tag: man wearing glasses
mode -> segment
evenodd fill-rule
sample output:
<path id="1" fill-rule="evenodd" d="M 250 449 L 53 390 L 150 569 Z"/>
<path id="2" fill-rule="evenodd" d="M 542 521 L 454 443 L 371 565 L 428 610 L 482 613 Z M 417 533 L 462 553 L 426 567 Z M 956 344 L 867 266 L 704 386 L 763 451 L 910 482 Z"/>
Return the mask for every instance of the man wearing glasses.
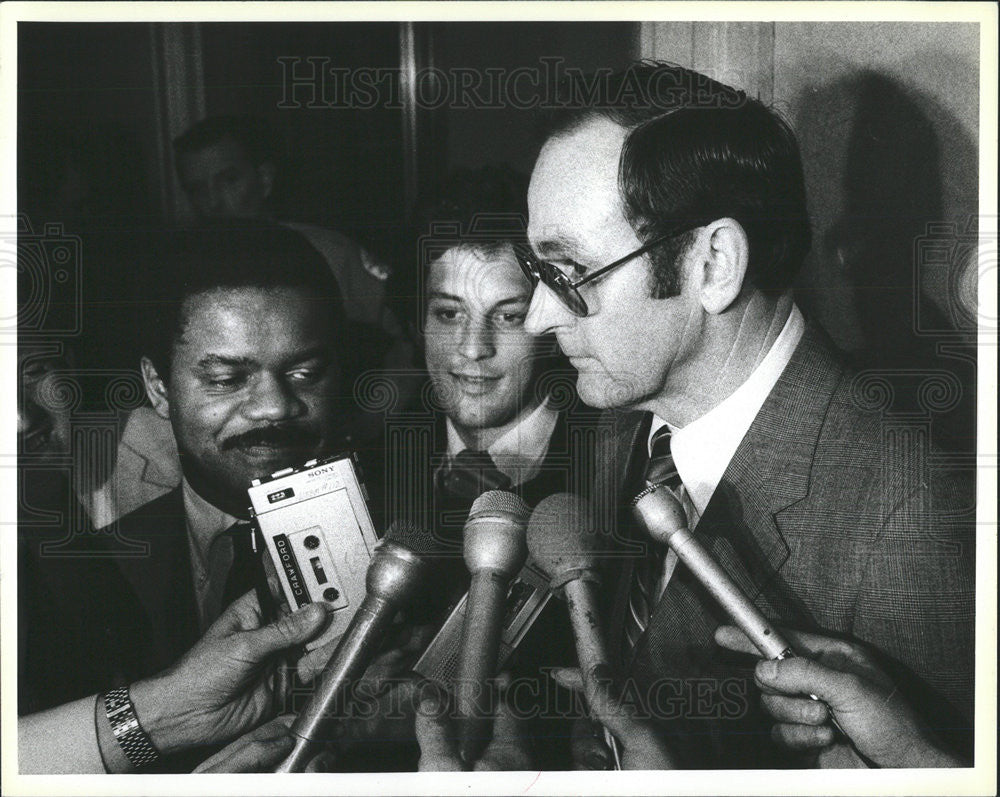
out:
<path id="1" fill-rule="evenodd" d="M 794 134 L 776 114 L 742 93 L 681 67 L 646 62 L 612 78 L 588 108 L 571 108 L 552 119 L 528 188 L 530 251 L 521 266 L 536 283 L 525 326 L 533 334 L 553 333 L 578 373 L 577 388 L 583 402 L 617 412 L 615 454 L 598 475 L 594 494 L 611 496 L 622 508 L 613 537 L 641 542 L 642 556 L 608 556 L 607 621 L 630 706 L 655 719 L 678 763 L 695 767 L 851 766 L 866 763 L 830 726 L 824 705 L 805 696 L 764 697 L 753 681 L 752 660 L 721 650 L 713 634 L 728 619 L 683 564 L 629 521 L 628 501 L 651 484 L 663 484 L 676 495 L 696 536 L 767 616 L 781 626 L 865 643 L 933 733 L 957 750 L 970 752 L 973 687 L 973 502 L 965 485 L 932 465 L 935 453 L 866 406 L 855 375 L 844 369 L 824 332 L 802 317 L 790 289 L 811 242 L 801 161 Z"/>

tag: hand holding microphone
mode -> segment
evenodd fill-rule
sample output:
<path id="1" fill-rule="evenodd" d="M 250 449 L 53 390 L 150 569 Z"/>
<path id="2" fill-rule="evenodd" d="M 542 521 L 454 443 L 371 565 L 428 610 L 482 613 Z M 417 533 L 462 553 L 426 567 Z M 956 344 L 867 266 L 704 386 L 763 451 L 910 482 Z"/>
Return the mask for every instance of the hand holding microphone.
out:
<path id="1" fill-rule="evenodd" d="M 711 556 L 687 527 L 686 515 L 679 501 L 665 485 L 657 484 L 639 493 L 631 504 L 636 518 L 644 524 L 654 541 L 670 547 L 714 598 L 762 655 L 769 659 L 778 661 L 795 657 L 795 652 L 787 640 L 740 589 L 728 574 Z M 835 728 L 840 729 L 834 712 L 827 706 L 828 718 Z M 820 704 L 820 698 L 810 693 L 810 699 Z"/>
<path id="2" fill-rule="evenodd" d="M 856 643 L 800 632 L 787 632 L 804 656 L 757 663 L 755 678 L 762 692 L 761 705 L 778 722 L 771 731 L 775 741 L 792 750 L 812 750 L 819 753 L 818 766 L 840 768 L 864 766 L 866 762 L 855 754 L 854 749 L 879 767 L 948 767 L 967 766 L 959 758 L 943 750 L 864 647 Z M 738 628 L 722 625 L 716 630 L 715 639 L 722 646 L 739 652 L 756 653 L 755 647 Z M 840 727 L 855 748 L 839 743 L 832 729 L 824 724 L 828 717 L 826 705 L 837 713 Z M 816 695 L 824 702 L 818 703 L 805 695 Z"/>
<path id="3" fill-rule="evenodd" d="M 739 588 L 724 569 L 718 565 L 689 529 L 683 507 L 670 490 L 663 485 L 655 485 L 640 493 L 632 502 L 633 514 L 645 527 L 654 541 L 672 549 L 680 561 L 684 563 L 764 656 L 773 660 L 795 655 L 788 642 Z"/>
<path id="4" fill-rule="evenodd" d="M 523 731 L 524 720 L 516 715 L 505 699 L 504 692 L 511 684 L 510 673 L 502 672 L 496 677 L 496 684 L 499 694 L 495 717 L 491 718 L 491 740 L 480 756 L 473 762 L 464 762 L 459 752 L 456 735 L 449 721 L 447 704 L 435 698 L 424 698 L 417 711 L 414 730 L 420 749 L 418 771 L 464 771 L 470 767 L 473 771 L 535 770 Z"/>
<path id="5" fill-rule="evenodd" d="M 567 669 L 553 671 L 553 676 L 564 687 L 583 692 L 589 711 L 615 738 L 608 740 L 613 753 L 617 752 L 615 740 L 621 744 L 620 769 L 670 769 L 675 763 L 652 724 L 638 720 L 632 707 L 620 701 L 613 683 L 598 601 L 599 578 L 597 563 L 599 536 L 587 503 L 579 496 L 563 493 L 548 497 L 537 506 L 528 525 L 527 542 L 532 559 L 550 577 L 552 589 L 565 595 L 573 631 L 580 671 Z"/>

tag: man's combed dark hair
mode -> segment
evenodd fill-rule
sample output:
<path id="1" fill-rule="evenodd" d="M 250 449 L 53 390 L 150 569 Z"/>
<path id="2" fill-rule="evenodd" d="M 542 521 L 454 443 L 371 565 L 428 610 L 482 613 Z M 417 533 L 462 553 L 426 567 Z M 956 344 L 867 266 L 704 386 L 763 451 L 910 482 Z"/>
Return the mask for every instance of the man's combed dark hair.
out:
<path id="1" fill-rule="evenodd" d="M 182 311 L 187 298 L 222 289 L 259 288 L 266 290 L 293 288 L 319 304 L 330 319 L 331 334 L 339 338 L 342 332 L 344 312 L 342 294 L 329 266 L 317 250 L 300 234 L 284 226 L 257 220 L 227 219 L 208 223 L 198 228 L 173 232 L 165 255 L 149 273 L 151 284 L 146 294 L 149 298 L 143 349 L 163 377 L 168 378 L 173 347 L 183 332 L 185 321 Z"/>
<path id="2" fill-rule="evenodd" d="M 508 244 L 521 245 L 526 242 L 527 212 L 527 176 L 504 164 L 454 170 L 439 180 L 420 197 L 411 215 L 408 249 L 410 262 L 406 271 L 421 283 L 411 286 L 412 294 L 421 298 L 408 312 L 418 324 L 423 312 L 423 292 L 430 264 L 449 249 L 460 246 L 474 248 L 489 254 Z"/>
<path id="3" fill-rule="evenodd" d="M 771 296 L 789 289 L 810 247 L 811 239 L 801 158 L 795 136 L 785 121 L 774 111 L 744 93 L 689 69 L 667 63 L 644 61 L 614 75 L 589 97 L 590 102 L 564 107 L 548 117 L 545 137 L 569 133 L 593 118 L 606 118 L 628 129 L 619 164 L 619 184 L 628 220 L 642 240 L 649 241 L 688 221 L 705 223 L 727 217 L 739 222 L 748 236 L 750 253 L 747 280 Z M 676 294 L 680 289 L 676 261 L 691 236 L 680 236 L 673 246 L 663 245 L 651 254 L 655 278 L 654 295 L 660 298 Z"/>
<path id="4" fill-rule="evenodd" d="M 250 116 L 230 115 L 221 115 L 208 117 L 196 123 L 173 140 L 174 152 L 178 157 L 199 152 L 204 149 L 227 139 L 237 142 L 244 150 L 252 165 L 257 166 L 276 159 L 276 147 L 270 130 L 262 120 Z"/>
<path id="5" fill-rule="evenodd" d="M 426 244 L 439 238 L 445 246 L 452 239 L 456 245 L 460 243 L 486 247 L 503 243 L 524 243 L 527 223 L 527 176 L 506 165 L 489 165 L 473 169 L 465 168 L 454 170 L 437 182 L 418 202 L 413 214 L 414 222 L 415 254 L 424 261 L 429 251 Z"/>

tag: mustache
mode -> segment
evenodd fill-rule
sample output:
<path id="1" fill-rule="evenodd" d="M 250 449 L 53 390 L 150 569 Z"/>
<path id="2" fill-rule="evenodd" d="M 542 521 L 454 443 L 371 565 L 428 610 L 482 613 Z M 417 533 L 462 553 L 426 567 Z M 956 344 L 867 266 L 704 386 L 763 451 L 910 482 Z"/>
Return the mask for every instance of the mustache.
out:
<path id="1" fill-rule="evenodd" d="M 294 426 L 269 426 L 256 428 L 229 438 L 220 445 L 223 450 L 229 450 L 235 448 L 245 448 L 262 445 L 282 448 L 315 446 L 321 440 L 318 434 L 306 428 Z"/>

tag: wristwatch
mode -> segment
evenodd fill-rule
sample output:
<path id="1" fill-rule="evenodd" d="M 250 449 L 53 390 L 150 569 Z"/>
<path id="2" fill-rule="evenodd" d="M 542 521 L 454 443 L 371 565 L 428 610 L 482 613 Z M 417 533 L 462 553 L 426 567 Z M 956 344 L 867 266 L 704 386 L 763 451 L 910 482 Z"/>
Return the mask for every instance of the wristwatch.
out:
<path id="1" fill-rule="evenodd" d="M 156 761 L 159 757 L 159 753 L 153 745 L 148 735 L 142 727 L 135 712 L 135 708 L 131 700 L 128 685 L 108 691 L 104 696 L 104 703 L 106 715 L 118 744 L 131 764 L 138 770 Z"/>

